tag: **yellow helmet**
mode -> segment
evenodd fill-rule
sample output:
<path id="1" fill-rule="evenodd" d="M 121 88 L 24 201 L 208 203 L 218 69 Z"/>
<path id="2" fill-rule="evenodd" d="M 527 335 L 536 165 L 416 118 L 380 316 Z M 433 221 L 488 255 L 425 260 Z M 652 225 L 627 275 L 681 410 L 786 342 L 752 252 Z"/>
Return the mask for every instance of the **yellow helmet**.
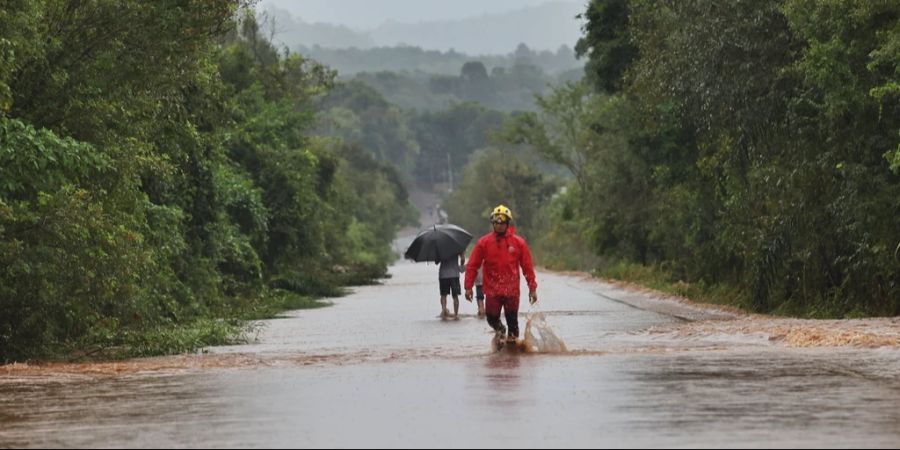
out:
<path id="1" fill-rule="evenodd" d="M 494 208 L 490 216 L 490 220 L 493 221 L 500 219 L 505 219 L 504 222 L 510 222 L 513 218 L 511 210 L 507 207 L 502 204 Z"/>

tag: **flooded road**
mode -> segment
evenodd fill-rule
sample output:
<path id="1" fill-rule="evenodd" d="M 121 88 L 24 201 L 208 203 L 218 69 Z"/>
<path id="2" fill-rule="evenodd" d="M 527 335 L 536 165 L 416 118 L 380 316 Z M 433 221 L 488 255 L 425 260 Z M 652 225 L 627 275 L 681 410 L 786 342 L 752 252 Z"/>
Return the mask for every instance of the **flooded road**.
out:
<path id="1" fill-rule="evenodd" d="M 460 321 L 440 321 L 436 266 L 399 263 L 383 285 L 358 288 L 329 308 L 293 312 L 265 323 L 253 344 L 214 348 L 207 355 L 183 356 L 166 369 L 131 370 L 116 374 L 34 374 L 0 373 L 0 447 L 505 447 L 900 447 L 900 352 L 895 348 L 791 348 L 763 333 L 671 333 L 689 321 L 733 321 L 729 314 L 664 301 L 580 277 L 539 272 L 541 309 L 571 351 L 565 354 L 543 355 L 491 352 L 488 325 L 474 317 L 475 307 L 462 300 Z"/>

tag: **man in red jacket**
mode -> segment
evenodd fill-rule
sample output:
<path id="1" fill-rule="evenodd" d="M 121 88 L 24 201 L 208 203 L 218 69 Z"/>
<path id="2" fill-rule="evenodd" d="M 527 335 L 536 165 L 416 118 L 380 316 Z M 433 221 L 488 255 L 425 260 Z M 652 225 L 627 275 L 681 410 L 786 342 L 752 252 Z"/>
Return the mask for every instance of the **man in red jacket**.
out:
<path id="1" fill-rule="evenodd" d="M 465 287 L 465 295 L 467 300 L 471 301 L 473 294 L 472 290 L 478 270 L 483 267 L 483 287 L 486 298 L 486 315 L 488 323 L 495 331 L 500 340 L 515 341 L 519 336 L 518 315 L 520 288 L 520 267 L 524 273 L 530 291 L 529 298 L 532 305 L 537 301 L 537 286 L 530 249 L 524 239 L 515 234 L 515 230 L 510 224 L 513 217 L 508 207 L 501 205 L 494 209 L 490 217 L 494 231 L 484 236 L 477 242 L 466 268 Z M 505 310 L 506 322 L 509 329 L 509 334 L 507 339 L 506 330 L 500 320 L 501 308 Z"/>

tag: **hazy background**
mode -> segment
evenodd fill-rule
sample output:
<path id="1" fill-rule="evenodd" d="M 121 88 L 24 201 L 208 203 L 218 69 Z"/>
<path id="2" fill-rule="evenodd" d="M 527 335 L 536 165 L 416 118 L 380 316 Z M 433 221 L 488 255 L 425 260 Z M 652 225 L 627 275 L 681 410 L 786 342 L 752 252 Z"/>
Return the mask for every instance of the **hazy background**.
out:
<path id="1" fill-rule="evenodd" d="M 436 1 L 393 0 L 368 1 L 356 0 L 306 0 L 302 1 L 266 0 L 259 4 L 259 10 L 275 12 L 277 23 L 273 40 L 287 45 L 292 48 L 319 46 L 330 48 L 363 48 L 404 45 L 420 47 L 427 50 L 454 51 L 474 55 L 511 53 L 521 42 L 533 50 L 556 50 L 563 46 L 573 47 L 580 35 L 582 22 L 574 16 L 585 10 L 583 1 L 501 0 L 487 2 L 470 0 L 450 2 Z"/>

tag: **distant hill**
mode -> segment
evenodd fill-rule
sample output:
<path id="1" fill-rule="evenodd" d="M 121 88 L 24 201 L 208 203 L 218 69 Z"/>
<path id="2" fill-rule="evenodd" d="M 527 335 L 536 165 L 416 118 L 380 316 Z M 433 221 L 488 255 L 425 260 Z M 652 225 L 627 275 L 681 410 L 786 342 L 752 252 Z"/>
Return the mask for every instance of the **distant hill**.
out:
<path id="1" fill-rule="evenodd" d="M 292 16 L 289 12 L 269 7 L 261 20 L 262 31 L 295 52 L 335 69 L 342 81 L 360 83 L 376 91 L 391 103 L 405 110 L 440 111 L 462 102 L 476 102 L 491 110 L 507 112 L 535 110 L 535 93 L 546 93 L 554 84 L 581 79 L 584 64 L 576 59 L 573 47 L 580 34 L 580 27 L 574 17 L 583 9 L 581 2 L 558 1 L 501 14 L 491 14 L 473 18 L 413 24 L 388 23 L 368 32 L 357 31 L 347 27 L 321 23 L 311 24 Z"/>
<path id="2" fill-rule="evenodd" d="M 573 47 L 581 35 L 581 22 L 574 17 L 584 11 L 583 1 L 558 1 L 501 14 L 494 14 L 461 20 L 429 22 L 412 24 L 400 23 L 386 23 L 370 33 L 374 41 L 380 46 L 392 46 L 401 44 L 412 45 L 428 49 L 452 50 L 469 54 L 504 54 L 522 43 L 533 49 L 555 49 L 562 45 Z"/>
<path id="3" fill-rule="evenodd" d="M 583 63 L 577 60 L 573 50 L 565 45 L 554 51 L 533 51 L 521 43 L 513 52 L 511 47 L 505 54 L 473 56 L 453 51 L 444 52 L 405 46 L 392 47 L 331 49 L 318 46 L 308 47 L 298 46 L 291 49 L 336 70 L 342 76 L 351 76 L 358 73 L 387 71 L 450 75 L 459 75 L 461 67 L 468 61 L 481 61 L 489 72 L 496 68 L 508 68 L 518 64 L 534 65 L 550 75 L 582 69 Z"/>
<path id="4" fill-rule="evenodd" d="M 507 112 L 536 110 L 534 94 L 545 94 L 553 87 L 565 82 L 581 80 L 584 70 L 580 68 L 552 75 L 546 73 L 535 65 L 515 65 L 505 68 L 497 67 L 489 73 L 480 62 L 469 62 L 456 75 L 429 74 L 421 72 L 362 72 L 343 79 L 359 82 L 374 89 L 393 104 L 405 109 L 412 109 L 420 111 L 436 111 L 445 109 L 461 102 L 476 102 L 491 110 Z"/>
<path id="5" fill-rule="evenodd" d="M 290 48 L 307 45 L 321 45 L 331 48 L 369 48 L 375 46 L 375 42 L 370 35 L 355 31 L 345 26 L 319 23 L 310 24 L 292 16 L 288 11 L 270 7 L 264 13 L 261 25 L 268 35 L 272 34 L 272 41 L 277 44 L 286 45 Z M 274 34 L 272 30 L 272 20 L 274 20 Z"/>
<path id="6" fill-rule="evenodd" d="M 454 51 L 472 55 L 505 54 L 521 43 L 538 50 L 555 50 L 563 45 L 573 48 L 581 33 L 581 22 L 574 17 L 584 11 L 583 1 L 557 1 L 505 13 L 485 15 L 466 19 L 415 23 L 387 23 L 369 31 L 360 31 L 341 26 L 317 23 L 313 24 L 292 16 L 289 12 L 270 6 L 266 10 L 277 19 L 273 40 L 294 49 L 299 47 L 348 48 L 354 47 L 362 49 L 376 47 L 412 46 L 430 50 Z"/>

